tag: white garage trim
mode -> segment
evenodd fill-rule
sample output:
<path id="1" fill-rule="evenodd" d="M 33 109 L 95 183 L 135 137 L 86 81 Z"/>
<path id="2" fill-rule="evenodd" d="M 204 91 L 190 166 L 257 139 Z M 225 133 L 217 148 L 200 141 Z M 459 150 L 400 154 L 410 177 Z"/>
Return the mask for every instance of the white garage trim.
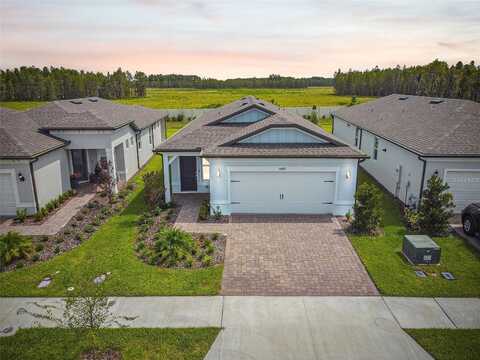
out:
<path id="1" fill-rule="evenodd" d="M 347 203 L 343 201 L 339 202 L 338 199 L 338 195 L 339 177 L 340 171 L 338 167 L 322 167 L 318 168 L 314 167 L 291 167 L 267 166 L 263 167 L 255 166 L 243 166 L 239 167 L 229 167 L 227 171 L 227 204 L 232 204 L 232 191 L 231 187 L 232 173 L 277 173 L 280 175 L 283 173 L 316 173 L 320 174 L 325 173 L 334 173 L 335 181 L 335 189 L 332 204 L 332 212 L 333 210 L 333 206 L 338 205 L 343 205 Z M 351 205 L 349 201 L 347 205 Z"/>

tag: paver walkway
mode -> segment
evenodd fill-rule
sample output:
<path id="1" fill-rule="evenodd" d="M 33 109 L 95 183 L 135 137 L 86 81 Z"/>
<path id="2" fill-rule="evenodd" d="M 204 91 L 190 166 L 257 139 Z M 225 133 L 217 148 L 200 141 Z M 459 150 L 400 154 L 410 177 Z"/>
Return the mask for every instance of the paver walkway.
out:
<path id="1" fill-rule="evenodd" d="M 43 223 L 39 225 L 11 225 L 13 220 L 8 220 L 0 224 L 0 235 L 9 231 L 14 231 L 24 235 L 54 235 L 59 232 L 78 211 L 96 195 L 91 192 L 83 192 L 78 194 L 66 202 L 57 212 L 52 215 Z"/>
<path id="2" fill-rule="evenodd" d="M 202 327 L 212 326 L 223 328 L 207 356 L 207 360 L 252 359 L 265 360 L 276 359 L 432 359 L 429 355 L 404 332 L 401 328 L 480 328 L 480 298 L 397 298 L 373 296 L 369 297 L 304 297 L 214 296 L 210 297 L 114 297 L 115 304 L 111 309 L 115 316 L 138 316 L 133 322 L 129 323 L 129 327 L 157 327 L 161 328 Z M 50 322 L 24 314 L 17 314 L 18 309 L 23 307 L 38 313 L 39 309 L 33 303 L 63 305 L 59 298 L 0 298 L 0 336 L 12 335 L 16 329 L 34 326 L 37 321 L 43 326 L 55 326 Z M 7 334 L 1 333 L 7 327 L 14 327 L 13 331 Z M 55 312 L 60 315 L 61 309 Z"/>
<path id="3" fill-rule="evenodd" d="M 176 225 L 189 232 L 219 232 L 227 235 L 227 242 L 222 287 L 223 295 L 356 295 L 378 295 L 377 291 L 351 244 L 335 219 L 329 216 L 307 215 L 233 215 L 229 224 L 217 224 L 197 223 L 198 207 L 202 199 L 202 196 L 177 196 L 176 201 L 182 205 Z"/>

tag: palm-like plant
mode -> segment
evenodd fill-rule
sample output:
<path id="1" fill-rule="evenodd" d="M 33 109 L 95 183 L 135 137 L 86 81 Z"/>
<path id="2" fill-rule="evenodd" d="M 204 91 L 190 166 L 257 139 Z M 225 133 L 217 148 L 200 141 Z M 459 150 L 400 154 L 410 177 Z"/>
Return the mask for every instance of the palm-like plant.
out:
<path id="1" fill-rule="evenodd" d="M 29 257 L 33 250 L 32 241 L 30 237 L 23 236 L 15 232 L 7 232 L 9 233 L 0 236 L 0 268 L 3 268 L 17 258 L 24 258 Z"/>
<path id="2" fill-rule="evenodd" d="M 191 235 L 186 232 L 174 227 L 165 227 L 158 233 L 155 245 L 155 250 L 160 256 L 162 262 L 172 266 L 176 265 L 181 260 L 187 257 L 187 255 L 191 254 L 194 247 L 194 242 Z"/>

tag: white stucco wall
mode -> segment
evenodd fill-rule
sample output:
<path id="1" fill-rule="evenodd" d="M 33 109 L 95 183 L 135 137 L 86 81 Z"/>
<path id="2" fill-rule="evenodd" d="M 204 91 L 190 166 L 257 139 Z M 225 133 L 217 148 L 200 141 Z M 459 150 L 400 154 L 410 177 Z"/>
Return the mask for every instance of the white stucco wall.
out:
<path id="1" fill-rule="evenodd" d="M 244 167 L 256 167 L 279 172 L 279 177 L 283 171 L 293 171 L 307 168 L 317 170 L 336 171 L 336 186 L 334 203 L 331 208 L 331 212 L 336 215 L 344 215 L 347 211 L 352 209 L 354 202 L 354 196 L 356 189 L 357 165 L 357 160 L 351 159 L 244 159 L 210 158 L 210 201 L 213 208 L 220 207 L 222 214 L 231 214 L 229 194 L 230 180 L 229 175 L 232 168 L 238 169 Z M 351 175 L 347 180 L 347 171 Z M 256 191 L 253 187 L 251 191 Z M 303 190 L 308 192 L 308 188 Z"/>
<path id="2" fill-rule="evenodd" d="M 137 141 L 141 141 L 142 145 L 140 149 L 139 148 L 139 153 L 140 167 L 141 167 L 146 164 L 146 162 L 150 159 L 153 154 L 153 150 L 154 148 L 153 143 L 149 142 L 149 129 L 148 127 L 144 129 L 137 135 Z"/>
<path id="3" fill-rule="evenodd" d="M 356 126 L 348 123 L 339 118 L 334 116 L 333 130 L 333 134 L 340 139 L 349 144 L 353 146 L 355 145 L 355 138 Z"/>
<path id="4" fill-rule="evenodd" d="M 69 168 L 67 153 L 65 149 L 58 149 L 40 157 L 33 164 L 34 173 L 38 199 L 39 205 L 40 208 L 63 193 L 70 189 Z"/>
<path id="5" fill-rule="evenodd" d="M 132 128 L 128 126 L 117 130 L 111 136 L 111 146 L 107 149 L 113 152 L 113 150 L 118 144 L 123 144 L 125 164 L 126 176 L 127 180 L 131 178 L 138 170 L 138 164 L 136 150 L 135 136 L 135 132 Z M 133 145 L 130 143 L 133 137 Z M 127 140 L 128 142 L 128 148 L 127 145 Z"/>

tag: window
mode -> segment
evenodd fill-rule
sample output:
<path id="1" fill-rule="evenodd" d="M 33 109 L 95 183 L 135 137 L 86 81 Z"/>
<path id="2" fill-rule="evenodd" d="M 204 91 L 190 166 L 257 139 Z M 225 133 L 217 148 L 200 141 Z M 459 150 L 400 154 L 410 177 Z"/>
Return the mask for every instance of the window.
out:
<path id="1" fill-rule="evenodd" d="M 132 145 L 133 147 L 134 143 L 134 138 L 133 135 L 130 139 L 130 145 Z"/>
<path id="2" fill-rule="evenodd" d="M 139 150 L 140 149 L 142 148 L 142 140 L 140 135 L 137 140 L 137 144 Z"/>
<path id="3" fill-rule="evenodd" d="M 202 180 L 204 181 L 208 181 L 210 177 L 210 166 L 208 160 L 207 160 L 204 158 L 202 158 Z"/>
<path id="4" fill-rule="evenodd" d="M 355 134 L 355 146 L 358 147 L 359 145 L 360 129 L 359 127 L 356 127 Z"/>
<path id="5" fill-rule="evenodd" d="M 125 145 L 128 150 L 129 147 L 129 143 L 128 139 L 125 141 Z"/>
<path id="6" fill-rule="evenodd" d="M 152 144 L 153 142 L 153 128 L 151 127 L 149 127 L 149 135 L 148 133 L 149 139 L 149 144 Z"/>
<path id="7" fill-rule="evenodd" d="M 375 137 L 374 142 L 374 146 L 373 157 L 376 161 L 377 160 L 378 154 L 378 149 L 379 141 L 377 137 Z"/>

